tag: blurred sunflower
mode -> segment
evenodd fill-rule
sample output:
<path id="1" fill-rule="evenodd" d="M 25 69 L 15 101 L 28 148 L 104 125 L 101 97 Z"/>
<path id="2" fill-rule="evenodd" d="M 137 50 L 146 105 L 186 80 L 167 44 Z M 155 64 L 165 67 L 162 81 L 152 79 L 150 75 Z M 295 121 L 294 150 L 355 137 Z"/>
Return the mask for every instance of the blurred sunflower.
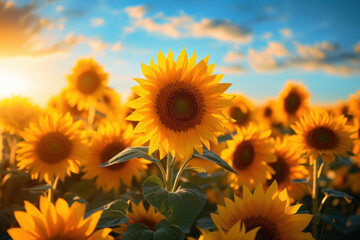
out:
<path id="1" fill-rule="evenodd" d="M 79 111 L 88 109 L 95 106 L 98 101 L 102 99 L 106 86 L 108 79 L 108 74 L 103 71 L 103 67 L 99 65 L 94 59 L 90 58 L 91 59 L 79 59 L 75 66 L 72 70 L 72 74 L 68 76 L 69 87 L 67 89 L 65 96 L 70 106 L 77 106 Z"/>
<path id="2" fill-rule="evenodd" d="M 236 96 L 233 101 L 235 105 L 227 109 L 226 113 L 233 119 L 236 120 L 228 125 L 230 131 L 234 131 L 235 129 L 235 124 L 239 127 L 246 126 L 251 122 L 255 120 L 255 107 L 254 105 L 249 99 L 242 95 L 236 95 Z"/>
<path id="3" fill-rule="evenodd" d="M 32 104 L 30 100 L 26 98 L 19 96 L 13 96 L 10 98 L 5 98 L 0 101 L 0 128 L 4 129 L 4 131 L 14 135 L 19 135 L 24 129 L 28 127 L 30 122 L 37 121 L 41 113 L 40 108 L 36 105 Z"/>
<path id="4" fill-rule="evenodd" d="M 194 147 L 201 155 L 204 144 L 210 150 L 210 141 L 216 144 L 217 140 L 215 132 L 226 132 L 223 121 L 227 117 L 222 113 L 225 109 L 233 104 L 231 100 L 232 96 L 223 93 L 232 84 L 226 83 L 218 83 L 224 75 L 212 75 L 215 65 L 208 65 L 208 56 L 196 64 L 196 56 L 195 52 L 189 60 L 184 48 L 176 62 L 170 49 L 167 59 L 160 50 L 158 58 L 158 66 L 151 60 L 150 67 L 142 63 L 142 70 L 146 79 L 135 79 L 140 85 L 131 88 L 141 97 L 129 102 L 127 106 L 137 109 L 126 119 L 132 121 L 139 121 L 135 129 L 136 132 L 145 132 L 144 142 L 150 140 L 149 149 L 150 154 L 159 149 L 161 159 L 169 152 L 174 156 L 178 156 L 183 159 L 189 158 L 193 152 Z"/>
<path id="5" fill-rule="evenodd" d="M 259 231 L 260 227 L 258 227 L 254 228 L 247 232 L 246 233 L 245 225 L 240 221 L 239 221 L 233 225 L 230 229 L 229 231 L 224 231 L 220 228 L 216 231 L 211 232 L 209 231 L 205 231 L 202 229 L 200 229 L 203 238 L 201 239 L 208 240 L 254 240 L 258 231 Z"/>
<path id="6" fill-rule="evenodd" d="M 132 113 L 136 110 L 130 107 L 125 104 L 122 108 L 121 112 L 122 112 L 123 117 L 125 118 L 132 114 Z M 128 98 L 127 97 L 127 102 L 129 102 L 136 99 L 140 97 L 140 96 L 133 91 L 132 91 Z M 138 122 L 136 121 L 131 121 L 125 120 L 132 124 L 134 128 L 135 128 Z"/>
<path id="7" fill-rule="evenodd" d="M 67 91 L 68 90 L 64 90 L 57 96 L 52 97 L 48 103 L 48 108 L 56 111 L 62 114 L 70 113 L 73 118 L 76 119 L 86 119 L 88 116 L 88 111 L 86 110 L 78 110 L 78 109 L 77 105 L 73 106 L 71 106 L 65 96 Z"/>
<path id="8" fill-rule="evenodd" d="M 14 214 L 16 219 L 20 226 L 20 228 L 12 228 L 8 229 L 9 235 L 15 240 L 53 240 L 57 239 L 76 240 L 107 240 L 114 239 L 108 234 L 112 231 L 110 228 L 106 228 L 96 231 L 95 230 L 97 223 L 101 217 L 102 211 L 98 211 L 84 219 L 84 214 L 87 206 L 78 202 L 74 202 L 70 208 L 64 199 L 58 198 L 55 205 L 43 196 L 40 196 L 40 210 L 30 203 L 25 200 L 25 212 L 21 211 L 15 211 Z"/>
<path id="9" fill-rule="evenodd" d="M 109 87 L 106 87 L 98 104 L 97 105 L 96 109 L 107 117 L 113 118 L 119 115 L 120 114 L 121 106 L 121 102 L 120 97 L 115 90 Z"/>
<path id="10" fill-rule="evenodd" d="M 141 173 L 145 171 L 148 167 L 147 166 L 150 162 L 146 160 L 137 158 L 127 161 L 123 163 L 119 163 L 105 167 L 97 167 L 104 163 L 128 147 L 135 146 L 140 146 L 139 142 L 140 138 L 134 134 L 132 125 L 124 122 L 113 122 L 107 121 L 100 125 L 97 130 L 92 135 L 91 143 L 88 158 L 83 162 L 84 168 L 84 173 L 83 178 L 88 179 L 96 178 L 96 185 L 100 188 L 107 192 L 113 189 L 117 192 L 118 191 L 122 180 L 127 186 L 131 186 L 133 177 L 139 180 L 141 177 Z"/>
<path id="11" fill-rule="evenodd" d="M 22 135 L 25 141 L 18 143 L 17 157 L 19 170 L 25 169 L 26 171 L 30 173 L 33 179 L 45 180 L 47 182 L 53 181 L 55 177 L 59 177 L 63 181 L 66 175 L 79 172 L 80 160 L 86 156 L 87 147 L 86 142 L 86 137 L 83 133 L 79 131 L 80 121 L 74 122 L 70 114 L 62 115 L 55 112 L 52 114 L 41 116 L 38 122 L 34 122 L 30 124 L 30 127 L 25 130 Z"/>
<path id="12" fill-rule="evenodd" d="M 239 189 L 239 186 L 243 184 L 251 188 L 266 181 L 266 179 L 270 179 L 273 172 L 272 168 L 268 164 L 276 161 L 275 155 L 272 152 L 273 143 L 269 137 L 272 131 L 268 130 L 265 130 L 261 127 L 251 124 L 246 127 L 240 128 L 236 127 L 237 134 L 233 136 L 232 140 L 227 141 L 228 147 L 227 149 L 223 150 L 221 156 L 239 175 L 230 174 L 230 186 L 235 190 Z"/>
<path id="13" fill-rule="evenodd" d="M 308 240 L 313 238 L 310 233 L 304 233 L 302 232 L 311 221 L 312 215 L 308 214 L 295 214 L 301 206 L 301 204 L 290 206 L 286 188 L 279 194 L 277 182 L 275 180 L 265 193 L 261 185 L 257 186 L 253 194 L 250 191 L 244 184 L 243 187 L 243 199 L 241 199 L 235 195 L 233 201 L 225 197 L 225 206 L 218 205 L 218 214 L 211 213 L 211 218 L 217 227 L 227 232 L 240 220 L 244 223 L 247 231 L 249 231 L 257 227 L 261 229 L 257 232 L 256 239 L 276 239 L 280 240 L 299 239 Z"/>
<path id="14" fill-rule="evenodd" d="M 286 125 L 295 121 L 302 115 L 307 112 L 309 105 L 310 94 L 302 83 L 287 82 L 286 86 L 281 92 L 278 98 L 275 115 L 277 119 Z"/>
<path id="15" fill-rule="evenodd" d="M 289 136 L 285 134 L 284 139 L 276 138 L 275 143 L 273 150 L 276 157 L 276 162 L 270 163 L 268 164 L 273 168 L 274 172 L 270 180 L 267 181 L 267 186 L 270 186 L 275 179 L 279 186 L 279 192 L 286 188 L 288 190 L 288 194 L 291 199 L 301 200 L 303 196 L 307 194 L 308 190 L 305 184 L 296 183 L 291 180 L 294 179 L 305 179 L 309 177 L 309 172 L 305 166 L 300 165 L 306 163 L 306 159 L 302 158 L 295 148 L 293 147 L 289 141 Z"/>
<path id="16" fill-rule="evenodd" d="M 291 127 L 297 134 L 292 136 L 292 141 L 296 149 L 301 153 L 306 153 L 310 158 L 310 164 L 312 164 L 312 158 L 321 157 L 323 161 L 334 161 L 336 156 L 340 157 L 343 156 L 348 156 L 348 153 L 352 151 L 353 143 L 353 138 L 352 136 L 356 130 L 351 126 L 346 124 L 346 118 L 342 116 L 334 116 L 322 109 L 315 109 L 305 115 L 294 124 Z"/>
<path id="17" fill-rule="evenodd" d="M 156 211 L 154 207 L 150 205 L 148 209 L 146 210 L 144 206 L 143 201 L 142 201 L 137 205 L 133 202 L 131 202 L 131 211 L 127 210 L 127 215 L 129 219 L 128 223 L 122 224 L 121 223 L 120 227 L 114 229 L 114 233 L 115 232 L 121 235 L 124 233 L 129 225 L 136 223 L 140 223 L 145 225 L 150 228 L 148 229 L 154 230 L 156 225 L 162 220 L 166 218 L 163 215 Z"/>
<path id="18" fill-rule="evenodd" d="M 353 120 L 353 115 L 350 111 L 349 103 L 347 102 L 338 102 L 334 107 L 329 110 L 336 116 L 344 115 L 347 119 L 347 123 L 351 124 Z"/>
<path id="19" fill-rule="evenodd" d="M 350 95 L 349 104 L 349 112 L 359 119 L 360 119 L 360 90 L 358 90 L 357 93 L 357 95 L 352 94 Z"/>
<path id="20" fill-rule="evenodd" d="M 256 112 L 256 119 L 258 122 L 267 126 L 270 126 L 277 123 L 274 117 L 275 105 L 275 101 L 271 99 L 270 99 L 266 101 L 265 104 L 258 108 Z"/>

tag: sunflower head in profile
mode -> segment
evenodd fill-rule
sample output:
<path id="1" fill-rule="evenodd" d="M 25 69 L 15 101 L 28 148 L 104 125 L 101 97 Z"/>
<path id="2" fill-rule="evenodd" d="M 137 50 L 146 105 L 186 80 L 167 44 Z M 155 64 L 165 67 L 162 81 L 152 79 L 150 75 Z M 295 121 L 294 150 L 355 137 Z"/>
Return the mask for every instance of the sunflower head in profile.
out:
<path id="1" fill-rule="evenodd" d="M 236 96 L 233 101 L 235 105 L 227 109 L 227 114 L 234 120 L 230 125 L 229 123 L 229 128 L 230 132 L 235 130 L 235 126 L 241 127 L 246 126 L 255 119 L 255 107 L 253 103 L 246 97 L 243 95 L 236 95 Z"/>
<path id="2" fill-rule="evenodd" d="M 102 211 L 98 211 L 85 218 L 84 217 L 86 205 L 75 201 L 70 208 L 68 204 L 64 199 L 58 198 L 55 204 L 51 203 L 48 199 L 43 196 L 40 196 L 40 209 L 38 209 L 29 202 L 25 201 L 25 212 L 21 211 L 15 211 L 14 214 L 17 221 L 20 226 L 19 228 L 12 228 L 8 230 L 9 235 L 15 240 L 51 240 L 55 239 L 78 240 L 86 239 L 89 240 L 109 240 L 114 239 L 108 234 L 111 232 L 111 228 L 106 228 L 95 231 L 96 226 L 101 216 Z"/>
<path id="3" fill-rule="evenodd" d="M 113 89 L 107 86 L 103 93 L 101 98 L 96 107 L 97 110 L 103 114 L 108 118 L 116 118 L 121 112 L 121 100 L 119 94 Z"/>
<path id="4" fill-rule="evenodd" d="M 4 131 L 10 134 L 16 135 L 20 135 L 23 130 L 28 127 L 30 122 L 37 121 L 41 113 L 40 107 L 31 103 L 30 99 L 19 96 L 14 96 L 10 98 L 5 98 L 0 101 L 0 128 L 4 129 Z"/>
<path id="5" fill-rule="evenodd" d="M 286 86 L 281 92 L 278 98 L 275 115 L 278 120 L 286 125 L 295 121 L 301 116 L 308 111 L 310 95 L 303 84 L 298 82 L 299 83 L 291 82 L 287 82 Z"/>
<path id="6" fill-rule="evenodd" d="M 240 185 L 244 184 L 251 188 L 254 187 L 260 183 L 264 183 L 266 179 L 270 179 L 273 171 L 269 164 L 276 161 L 275 155 L 272 152 L 273 143 L 269 137 L 272 131 L 263 129 L 262 127 L 251 124 L 246 127 L 240 128 L 236 128 L 237 133 L 234 135 L 232 140 L 227 141 L 228 147 L 227 149 L 223 150 L 221 156 L 239 175 L 230 174 L 230 185 L 234 190 L 238 190 Z"/>
<path id="7" fill-rule="evenodd" d="M 312 164 L 312 160 L 317 157 L 321 157 L 323 161 L 334 161 L 336 156 L 340 157 L 343 156 L 348 156 L 348 153 L 352 151 L 355 129 L 350 125 L 346 124 L 347 119 L 343 116 L 335 116 L 322 109 L 313 109 L 312 111 L 305 115 L 290 127 L 295 131 L 296 135 L 292 135 L 292 141 L 296 149 L 301 153 L 306 153 L 310 158 L 310 164 Z"/>
<path id="8" fill-rule="evenodd" d="M 176 63 L 171 49 L 166 58 L 160 50 L 158 57 L 158 66 L 151 59 L 150 66 L 142 64 L 142 69 L 145 79 L 134 79 L 140 84 L 131 89 L 141 97 L 127 103 L 128 106 L 136 110 L 126 119 L 132 121 L 139 121 L 135 129 L 136 132 L 145 132 L 144 142 L 149 141 L 149 154 L 159 149 L 161 159 L 169 152 L 174 156 L 186 159 L 193 153 L 194 148 L 202 155 L 203 144 L 210 150 L 210 141 L 217 144 L 216 132 L 227 132 L 222 119 L 226 118 L 223 112 L 227 107 L 232 106 L 231 96 L 224 94 L 224 91 L 232 85 L 228 83 L 218 83 L 224 75 L 212 75 L 215 65 L 208 65 L 208 56 L 196 64 L 196 55 L 195 53 L 188 59 L 185 49 L 180 53 Z"/>
<path id="9" fill-rule="evenodd" d="M 256 111 L 256 120 L 260 123 L 266 126 L 270 126 L 269 127 L 274 124 L 278 124 L 278 123 L 275 118 L 275 100 L 271 99 L 268 99 L 263 105 L 258 107 Z"/>
<path id="10" fill-rule="evenodd" d="M 143 201 L 139 201 L 141 202 L 137 205 L 133 202 L 131 202 L 131 212 L 129 209 L 127 212 L 127 216 L 129 220 L 127 224 L 122 224 L 117 228 L 114 229 L 114 233 L 115 232 L 121 235 L 125 232 L 128 226 L 135 223 L 139 223 L 147 226 L 149 229 L 154 230 L 156 225 L 162 220 L 166 218 L 165 217 L 157 211 L 154 207 L 150 205 L 148 209 L 145 208 L 144 205 Z"/>
<path id="11" fill-rule="evenodd" d="M 104 163 L 128 147 L 136 146 L 140 146 L 138 137 L 134 133 L 132 125 L 125 122 L 115 121 L 107 121 L 98 126 L 97 132 L 93 132 L 90 147 L 88 157 L 83 163 L 85 172 L 83 176 L 86 179 L 91 179 L 96 178 L 96 185 L 100 188 L 107 192 L 113 189 L 118 192 L 122 181 L 126 186 L 131 186 L 133 177 L 140 181 L 141 175 L 147 168 L 147 164 L 152 163 L 143 159 L 135 158 L 125 162 L 112 165 L 105 167 L 97 167 Z"/>
<path id="12" fill-rule="evenodd" d="M 276 157 L 276 162 L 268 163 L 274 171 L 270 180 L 267 181 L 267 186 L 268 188 L 275 179 L 279 186 L 279 191 L 281 191 L 285 188 L 287 189 L 289 196 L 292 200 L 301 200 L 303 196 L 307 194 L 308 192 L 306 185 L 298 183 L 293 182 L 292 179 L 305 179 L 309 177 L 309 172 L 305 166 L 300 164 L 306 164 L 306 159 L 302 158 L 295 148 L 292 146 L 288 135 L 286 135 L 282 138 L 284 139 L 276 138 L 275 143 L 273 150 Z"/>
<path id="13" fill-rule="evenodd" d="M 103 71 L 103 67 L 99 65 L 96 61 L 91 58 L 89 59 L 80 59 L 76 64 L 71 73 L 68 77 L 69 86 L 67 89 L 65 96 L 68 102 L 72 106 L 77 106 L 78 110 L 88 109 L 91 107 L 95 107 L 96 103 L 102 98 L 105 90 L 108 78 L 108 74 Z"/>
<path id="14" fill-rule="evenodd" d="M 259 231 L 260 227 L 256 227 L 246 232 L 246 229 L 244 224 L 240 221 L 239 221 L 233 225 L 228 231 L 225 231 L 220 228 L 216 231 L 210 232 L 212 231 L 205 231 L 202 229 L 200 229 L 203 237 L 198 239 L 210 240 L 254 240 L 258 231 Z"/>
<path id="15" fill-rule="evenodd" d="M 53 181 L 55 177 L 59 177 L 63 181 L 66 175 L 70 175 L 71 172 L 75 173 L 79 173 L 80 160 L 86 156 L 87 146 L 86 141 L 86 137 L 79 129 L 81 123 L 80 121 L 74 122 L 70 114 L 63 115 L 55 112 L 40 117 L 38 122 L 32 122 L 29 127 L 23 132 L 22 136 L 25 141 L 18 143 L 17 157 L 19 170 L 24 169 L 31 174 L 32 178 L 42 181 L 43 179 L 47 182 Z"/>
<path id="16" fill-rule="evenodd" d="M 244 184 L 243 187 L 243 197 L 242 199 L 235 195 L 233 201 L 225 197 L 225 206 L 218 205 L 218 214 L 211 214 L 211 218 L 217 227 L 222 229 L 226 232 L 230 231 L 234 225 L 240 221 L 244 223 L 246 231 L 249 231 L 255 228 L 260 227 L 255 239 L 262 239 L 271 240 L 275 239 L 280 240 L 298 239 L 307 240 L 313 239 L 310 233 L 301 232 L 307 227 L 313 216 L 309 214 L 296 214 L 301 205 L 301 204 L 290 206 L 289 200 L 286 189 L 279 193 L 276 181 L 274 181 L 264 193 L 261 183 L 257 186 L 253 194 L 250 191 Z"/>

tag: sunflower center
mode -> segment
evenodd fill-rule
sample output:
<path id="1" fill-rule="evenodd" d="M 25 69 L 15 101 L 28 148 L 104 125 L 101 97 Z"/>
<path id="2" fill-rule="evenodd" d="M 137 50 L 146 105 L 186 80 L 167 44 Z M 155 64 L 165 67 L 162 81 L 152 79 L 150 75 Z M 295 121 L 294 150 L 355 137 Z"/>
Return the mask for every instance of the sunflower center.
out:
<path id="1" fill-rule="evenodd" d="M 298 93 L 294 91 L 291 91 L 284 100 L 285 110 L 287 113 L 291 114 L 295 114 L 299 107 L 300 107 L 301 99 Z"/>
<path id="2" fill-rule="evenodd" d="M 277 183 L 281 183 L 287 179 L 289 179 L 288 178 L 290 171 L 289 166 L 286 161 L 282 157 L 278 157 L 276 162 L 268 164 L 274 169 L 275 173 L 275 174 L 272 175 L 272 180 L 270 181 L 269 179 L 268 184 L 271 185 L 272 181 L 276 179 Z"/>
<path id="3" fill-rule="evenodd" d="M 201 123 L 203 117 L 204 111 L 204 102 L 203 97 L 199 90 L 188 84 L 183 82 L 174 82 L 168 84 L 162 88 L 160 90 L 156 97 L 155 104 L 156 111 L 160 119 L 161 123 L 170 129 L 176 132 L 181 131 L 185 131 L 192 128 Z"/>
<path id="4" fill-rule="evenodd" d="M 101 152 L 100 157 L 100 161 L 103 163 L 107 162 L 109 160 L 116 155 L 122 151 L 126 148 L 122 143 L 118 142 L 113 142 L 105 146 Z M 105 167 L 108 169 L 113 170 L 117 170 L 124 167 L 127 163 L 128 162 L 124 162 L 122 163 L 118 163 Z"/>
<path id="5" fill-rule="evenodd" d="M 234 119 L 236 120 L 236 124 L 239 125 L 245 125 L 249 120 L 249 113 L 245 113 L 238 107 L 232 107 L 230 110 L 230 116 Z"/>
<path id="6" fill-rule="evenodd" d="M 250 142 L 244 141 L 236 147 L 236 149 L 233 155 L 233 165 L 236 169 L 241 170 L 243 170 L 247 168 L 253 162 L 255 154 L 254 148 Z"/>
<path id="7" fill-rule="evenodd" d="M 306 140 L 309 146 L 319 150 L 323 150 L 334 149 L 338 144 L 339 139 L 338 138 L 334 131 L 326 127 L 317 127 L 308 133 L 306 137 Z"/>
<path id="8" fill-rule="evenodd" d="M 72 150 L 72 144 L 68 137 L 63 134 L 64 133 L 58 132 L 50 132 L 43 136 L 40 140 L 36 146 L 36 151 L 41 160 L 49 164 L 54 164 L 62 161 L 66 159 L 70 154 Z"/>
<path id="9" fill-rule="evenodd" d="M 267 107 L 263 110 L 265 111 L 263 112 L 265 117 L 270 118 L 272 116 L 273 112 L 273 110 L 269 107 Z"/>
<path id="10" fill-rule="evenodd" d="M 89 95 L 93 93 L 97 90 L 101 83 L 100 79 L 97 73 L 91 70 L 90 70 L 83 72 L 78 78 L 76 84 L 77 89 L 82 93 L 86 95 Z"/>
<path id="11" fill-rule="evenodd" d="M 253 217 L 251 218 L 246 218 L 244 222 L 245 223 L 246 231 L 250 231 L 252 229 L 260 226 L 260 228 L 256 235 L 255 240 L 281 240 L 280 235 L 277 230 L 277 228 L 275 224 L 267 219 L 268 218 L 258 217 Z"/>

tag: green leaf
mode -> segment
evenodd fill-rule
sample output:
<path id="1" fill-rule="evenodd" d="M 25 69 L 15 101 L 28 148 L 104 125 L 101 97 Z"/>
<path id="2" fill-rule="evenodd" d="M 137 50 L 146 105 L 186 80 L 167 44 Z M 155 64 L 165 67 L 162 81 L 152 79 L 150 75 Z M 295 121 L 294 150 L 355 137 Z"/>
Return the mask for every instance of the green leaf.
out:
<path id="1" fill-rule="evenodd" d="M 87 217 L 91 215 L 91 214 L 100 210 L 104 210 L 97 225 L 97 228 L 114 227 L 120 225 L 118 224 L 126 223 L 128 220 L 126 212 L 128 208 L 128 203 L 127 203 L 120 199 L 119 199 L 112 202 L 101 207 L 88 212 L 84 215 Z"/>
<path id="2" fill-rule="evenodd" d="M 325 211 L 325 214 L 318 214 L 319 218 L 331 225 L 336 229 L 343 233 L 347 233 L 347 218 L 338 210 L 334 208 L 330 208 Z"/>
<path id="3" fill-rule="evenodd" d="M 308 183 L 309 181 L 309 179 L 291 179 L 292 182 L 297 183 Z"/>
<path id="4" fill-rule="evenodd" d="M 159 160 L 150 155 L 148 155 L 148 147 L 128 147 L 121 152 L 119 153 L 109 160 L 98 167 L 106 167 L 114 164 L 126 162 L 127 161 L 136 158 L 142 158 L 148 160 L 152 162 L 160 162 Z"/>
<path id="5" fill-rule="evenodd" d="M 201 189 L 197 186 L 191 183 L 187 182 L 183 183 L 175 192 L 169 192 L 163 188 L 163 184 L 161 179 L 156 176 L 151 176 L 145 180 L 142 187 L 144 198 L 162 214 L 172 223 L 179 226 L 186 233 L 188 233 L 194 221 L 203 208 L 206 202 L 206 198 L 204 194 Z"/>
<path id="6" fill-rule="evenodd" d="M 352 199 L 354 199 L 355 198 L 350 195 L 344 192 L 343 192 L 328 188 L 323 188 L 322 191 L 325 195 L 331 197 L 343 198 L 348 202 L 346 203 L 350 203 Z"/>
<path id="7" fill-rule="evenodd" d="M 195 150 L 192 156 L 192 157 L 196 157 L 214 162 L 215 163 L 221 167 L 237 175 L 238 175 L 230 165 L 214 152 L 204 148 L 203 151 L 203 155 L 201 155 Z"/>
<path id="8" fill-rule="evenodd" d="M 24 188 L 24 189 L 29 191 L 32 192 L 44 192 L 50 189 L 51 189 L 52 186 L 47 184 L 45 185 L 39 185 L 29 188 Z"/>
<path id="9" fill-rule="evenodd" d="M 207 170 L 201 167 L 185 167 L 183 171 L 192 171 L 198 173 L 205 173 L 206 171 Z"/>
<path id="10" fill-rule="evenodd" d="M 170 223 L 166 220 L 165 219 L 161 221 L 160 221 L 155 227 L 154 231 L 150 229 L 146 226 L 142 224 L 138 223 L 133 224 L 128 227 L 126 231 L 122 236 L 121 240 L 178 240 L 183 240 L 185 236 L 185 235 L 181 229 L 177 226 Z"/>
<path id="11" fill-rule="evenodd" d="M 228 140 L 232 140 L 233 139 L 231 134 L 229 132 L 228 134 L 222 135 L 218 137 L 217 136 L 218 143 L 225 142 Z"/>

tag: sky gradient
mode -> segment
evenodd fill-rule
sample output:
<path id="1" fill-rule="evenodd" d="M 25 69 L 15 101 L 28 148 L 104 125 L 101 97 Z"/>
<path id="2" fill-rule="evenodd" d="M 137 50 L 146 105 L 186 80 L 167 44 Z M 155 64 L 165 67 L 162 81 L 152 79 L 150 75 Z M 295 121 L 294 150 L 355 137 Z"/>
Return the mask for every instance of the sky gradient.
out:
<path id="1" fill-rule="evenodd" d="M 0 98 L 17 94 L 33 98 L 35 102 L 44 105 L 50 97 L 60 92 L 67 84 L 66 77 L 79 58 L 92 57 L 101 64 L 110 75 L 110 85 L 125 97 L 129 92 L 130 87 L 136 85 L 133 77 L 142 77 L 140 66 L 142 62 L 149 64 L 151 57 L 156 61 L 159 49 L 166 55 L 171 48 L 176 58 L 184 47 L 190 56 L 194 50 L 199 60 L 209 55 L 209 63 L 216 63 L 215 73 L 225 73 L 223 81 L 232 83 L 230 92 L 240 92 L 259 103 L 270 97 L 276 97 L 288 80 L 302 81 L 312 94 L 311 104 L 329 104 L 346 99 L 360 87 L 360 30 L 358 32 L 360 1 L 207 1 L 203 0 L 165 1 L 111 1 L 107 0 L 79 1 L 64 0 L 20 1 L 0 1 Z"/>

